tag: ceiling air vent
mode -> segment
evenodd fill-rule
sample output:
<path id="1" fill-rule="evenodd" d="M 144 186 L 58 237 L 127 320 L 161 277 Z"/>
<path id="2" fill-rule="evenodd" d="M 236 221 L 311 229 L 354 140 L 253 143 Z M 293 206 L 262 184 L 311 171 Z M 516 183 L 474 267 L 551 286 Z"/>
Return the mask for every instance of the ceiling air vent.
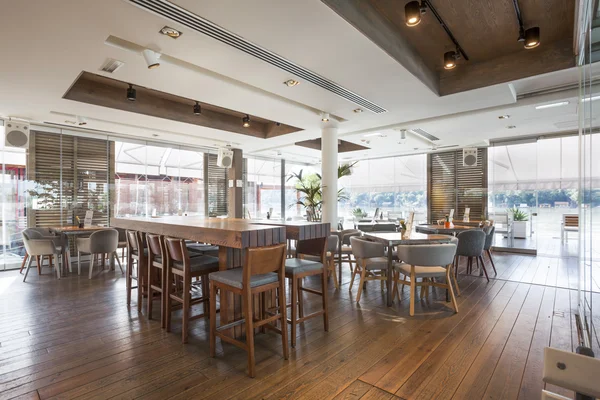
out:
<path id="1" fill-rule="evenodd" d="M 101 67 L 100 70 L 106 72 L 110 73 L 114 73 L 117 70 L 124 65 L 124 62 L 110 58 L 108 58 Z"/>
<path id="2" fill-rule="evenodd" d="M 420 136 L 430 141 L 436 141 L 440 140 L 440 139 L 423 130 L 419 128 L 415 129 L 411 129 L 410 131 L 415 134 Z"/>
<path id="3" fill-rule="evenodd" d="M 351 91 L 319 75 L 249 41 L 203 18 L 165 0 L 128 0 L 132 3 L 146 10 L 187 27 L 246 53 L 298 77 L 305 81 L 310 82 L 376 114 L 386 113 L 387 110 Z"/>

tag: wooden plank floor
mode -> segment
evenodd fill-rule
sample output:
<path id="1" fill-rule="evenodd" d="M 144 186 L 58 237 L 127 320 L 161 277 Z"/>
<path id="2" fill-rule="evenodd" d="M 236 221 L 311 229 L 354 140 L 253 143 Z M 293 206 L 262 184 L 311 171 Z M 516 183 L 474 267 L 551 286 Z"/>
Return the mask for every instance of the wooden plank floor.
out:
<path id="1" fill-rule="evenodd" d="M 41 278 L 33 270 L 25 284 L 17 271 L 0 272 L 0 398 L 43 399 L 264 399 L 294 398 L 311 399 L 474 399 L 487 398 L 510 399 L 532 399 L 540 397 L 543 348 L 549 345 L 573 351 L 578 339 L 573 324 L 577 296 L 571 287 L 576 265 L 569 260 L 502 254 L 495 255 L 499 278 L 487 282 L 479 276 L 460 275 L 459 314 L 452 313 L 442 290 L 431 293 L 429 300 L 417 300 L 415 317 L 408 317 L 408 287 L 403 294 L 403 301 L 387 309 L 378 282 L 369 282 L 359 305 L 354 301 L 356 286 L 349 292 L 349 270 L 344 264 L 344 285 L 337 291 L 330 282 L 330 332 L 323 332 L 321 319 L 310 320 L 299 329 L 297 347 L 291 350 L 289 361 L 283 360 L 280 339 L 274 332 L 256 336 L 257 378 L 251 379 L 246 376 L 246 354 L 235 347 L 218 342 L 218 355 L 213 359 L 208 356 L 208 325 L 206 320 L 193 321 L 189 344 L 181 345 L 179 324 L 170 335 L 160 329 L 158 307 L 153 321 L 125 306 L 125 283 L 120 272 L 102 271 L 88 281 L 84 270 L 81 277 L 72 274 L 58 282 L 46 267 Z M 306 296 L 309 310 L 314 303 Z"/>

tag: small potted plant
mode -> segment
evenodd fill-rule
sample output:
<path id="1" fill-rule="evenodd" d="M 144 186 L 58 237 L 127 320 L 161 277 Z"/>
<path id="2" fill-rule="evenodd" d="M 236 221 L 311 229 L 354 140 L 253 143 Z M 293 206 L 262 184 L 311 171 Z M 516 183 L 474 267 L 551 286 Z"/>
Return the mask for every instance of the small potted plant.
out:
<path id="1" fill-rule="evenodd" d="M 399 222 L 400 230 L 402 238 L 405 238 L 407 235 L 407 228 L 406 223 L 404 219 L 400 219 Z"/>
<path id="2" fill-rule="evenodd" d="M 362 210 L 363 209 L 356 207 L 358 208 L 353 209 L 352 212 L 353 216 L 358 220 L 359 220 L 367 216 L 367 213 Z"/>
<path id="3" fill-rule="evenodd" d="M 445 229 L 449 229 L 453 227 L 453 225 L 450 217 L 448 216 L 450 215 L 445 215 L 445 219 L 444 226 Z"/>
<path id="4" fill-rule="evenodd" d="M 529 219 L 529 214 L 515 207 L 512 208 L 507 210 L 508 212 L 512 214 L 513 226 L 513 233 L 515 238 L 525 239 L 527 236 L 527 227 Z"/>

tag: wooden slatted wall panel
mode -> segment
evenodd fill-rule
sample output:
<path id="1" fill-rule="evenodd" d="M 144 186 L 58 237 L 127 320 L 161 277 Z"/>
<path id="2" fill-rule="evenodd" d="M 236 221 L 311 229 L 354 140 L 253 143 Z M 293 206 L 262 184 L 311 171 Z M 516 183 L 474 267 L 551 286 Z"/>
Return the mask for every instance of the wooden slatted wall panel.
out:
<path id="1" fill-rule="evenodd" d="M 208 174 L 208 193 L 207 195 L 209 216 L 224 215 L 228 213 L 228 184 L 227 179 L 228 177 L 226 168 L 217 167 L 217 154 L 208 154 L 208 164 L 207 168 Z"/>
<path id="2" fill-rule="evenodd" d="M 456 222 L 462 219 L 466 207 L 469 207 L 471 220 L 480 220 L 487 211 L 487 148 L 480 148 L 478 152 L 478 158 L 477 165 L 472 167 L 464 167 L 462 160 L 462 150 L 438 153 L 428 155 L 428 204 L 430 221 L 434 222 L 442 218 L 449 213 L 451 209 L 455 210 L 454 218 Z"/>
<path id="3" fill-rule="evenodd" d="M 458 151 L 457 176 L 457 205 L 455 213 L 455 219 L 462 221 L 463 216 L 466 208 L 470 207 L 470 219 L 474 221 L 479 221 L 486 218 L 485 215 L 487 211 L 487 195 L 488 191 L 487 182 L 487 148 L 479 148 L 477 158 L 477 165 L 472 167 L 467 167 L 463 166 L 462 157 L 462 152 Z"/>
<path id="4" fill-rule="evenodd" d="M 109 164 L 110 160 L 109 156 L 110 142 L 105 140 L 77 137 L 75 139 L 76 150 L 75 155 L 76 174 L 74 184 L 76 188 L 76 206 L 73 214 L 83 220 L 88 209 L 94 211 L 93 222 L 94 225 L 108 225 L 109 221 L 109 205 L 108 201 L 109 197 L 108 191 L 109 177 Z"/>
<path id="5" fill-rule="evenodd" d="M 431 221 L 436 221 L 444 217 L 454 207 L 456 200 L 455 182 L 456 174 L 456 152 L 445 152 L 443 153 L 437 153 L 428 155 L 428 189 L 429 216 Z"/>

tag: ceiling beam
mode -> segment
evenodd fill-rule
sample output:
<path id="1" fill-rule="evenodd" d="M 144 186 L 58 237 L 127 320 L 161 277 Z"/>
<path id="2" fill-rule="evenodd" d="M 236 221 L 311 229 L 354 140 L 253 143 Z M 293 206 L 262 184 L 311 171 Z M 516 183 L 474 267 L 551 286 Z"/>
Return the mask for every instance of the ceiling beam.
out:
<path id="1" fill-rule="evenodd" d="M 542 43 L 539 47 L 529 50 L 522 50 L 518 52 L 498 57 L 488 61 L 477 63 L 462 63 L 452 70 L 444 70 L 441 75 L 440 82 L 440 95 L 443 96 L 516 80 L 573 67 L 577 64 L 573 51 L 572 39 L 568 38 L 554 43 Z"/>
<path id="2" fill-rule="evenodd" d="M 338 140 L 338 152 L 341 153 L 345 152 L 365 150 L 369 150 L 371 148 L 343 140 Z M 295 145 L 312 149 L 319 150 L 319 152 L 322 148 L 322 141 L 321 137 L 316 139 L 308 140 L 294 143 Z"/>
<path id="3" fill-rule="evenodd" d="M 436 71 L 430 69 L 414 47 L 402 34 L 395 25 L 382 15 L 370 2 L 362 0 L 321 0 L 329 7 L 399 63 L 437 95 L 439 95 L 439 76 Z"/>
<path id="4" fill-rule="evenodd" d="M 200 102 L 202 113 L 196 116 L 193 112 L 194 100 L 139 86 L 134 86 L 137 92 L 137 101 L 129 101 L 126 97 L 126 90 L 129 84 L 111 78 L 86 72 L 82 72 L 63 97 L 65 99 L 166 119 L 254 137 L 264 139 L 275 137 L 299 131 L 302 129 L 261 118 L 250 116 L 250 127 L 246 128 L 242 127 L 242 120 L 244 113 L 227 109 L 214 105 Z"/>

